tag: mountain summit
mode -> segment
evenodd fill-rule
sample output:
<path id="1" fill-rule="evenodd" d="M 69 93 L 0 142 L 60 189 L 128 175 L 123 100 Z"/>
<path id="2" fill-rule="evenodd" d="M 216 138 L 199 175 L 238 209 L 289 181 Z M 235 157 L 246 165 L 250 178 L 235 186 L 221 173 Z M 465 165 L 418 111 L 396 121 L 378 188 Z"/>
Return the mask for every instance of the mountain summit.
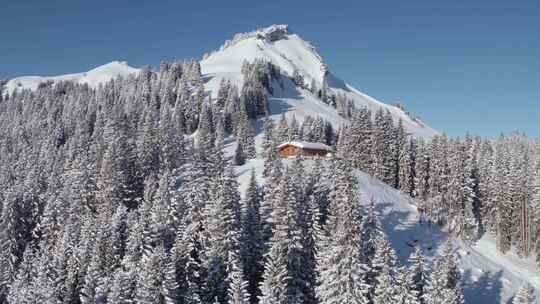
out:
<path id="1" fill-rule="evenodd" d="M 301 76 L 306 86 L 315 86 L 319 88 L 326 86 L 329 94 L 340 95 L 353 102 L 356 108 L 368 107 L 373 113 L 380 109 L 389 110 L 395 121 L 401 119 L 407 132 L 417 137 L 429 138 L 439 133 L 416 118 L 412 117 L 401 108 L 383 103 L 357 90 L 334 75 L 322 58 L 311 44 L 292 31 L 288 25 L 273 25 L 251 32 L 236 34 L 231 40 L 227 40 L 219 49 L 205 56 L 201 63 L 202 72 L 208 79 L 207 88 L 215 94 L 222 79 L 227 79 L 241 87 L 243 82 L 241 70 L 244 61 L 252 62 L 257 59 L 263 59 L 277 66 L 284 75 L 291 77 L 296 74 Z M 274 102 L 287 104 L 287 108 L 297 116 L 313 115 L 325 116 L 333 123 L 339 124 L 342 120 L 336 117 L 335 109 L 330 107 L 326 108 L 320 106 L 320 100 L 304 88 L 286 86 L 285 90 L 275 93 L 273 97 Z"/>
<path id="2" fill-rule="evenodd" d="M 278 67 L 283 78 L 273 91 L 269 99 L 270 115 L 278 115 L 284 111 L 300 119 L 306 116 L 322 116 L 337 127 L 346 121 L 335 108 L 324 103 L 313 92 L 314 87 L 320 88 L 324 87 L 329 95 L 338 96 L 348 100 L 357 108 L 366 107 L 374 113 L 379 109 L 388 110 L 396 122 L 401 119 L 406 131 L 415 137 L 430 138 L 438 132 L 407 113 L 400 107 L 385 104 L 357 90 L 334 75 L 322 58 L 311 44 L 292 31 L 288 25 L 273 25 L 250 32 L 236 34 L 231 40 L 227 40 L 218 50 L 206 55 L 200 63 L 203 76 L 206 82 L 205 86 L 212 96 L 216 96 L 222 80 L 228 80 L 241 88 L 243 84 L 242 66 L 244 62 L 252 62 L 260 58 Z M 130 67 L 126 62 L 114 61 L 86 72 L 56 76 L 26 76 L 14 78 L 7 82 L 5 91 L 11 93 L 17 89 L 36 89 L 41 82 L 73 81 L 80 83 L 88 83 L 92 88 L 119 76 L 126 76 L 140 71 L 136 68 Z M 293 76 L 301 77 L 306 86 L 298 86 L 291 82 Z"/>

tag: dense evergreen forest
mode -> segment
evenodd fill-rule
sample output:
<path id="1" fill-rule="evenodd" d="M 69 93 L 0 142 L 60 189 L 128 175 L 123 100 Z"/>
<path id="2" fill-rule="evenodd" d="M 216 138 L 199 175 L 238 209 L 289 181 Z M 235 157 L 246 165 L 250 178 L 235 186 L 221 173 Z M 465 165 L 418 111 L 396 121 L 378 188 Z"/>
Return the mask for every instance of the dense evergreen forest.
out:
<path id="1" fill-rule="evenodd" d="M 277 67 L 260 59 L 241 67 L 245 80 L 242 89 L 223 81 L 215 99 L 205 92 L 198 61 L 189 60 L 162 64 L 156 73 L 147 67 L 135 76 L 115 79 L 96 89 L 70 82 L 44 83 L 35 91 L 24 90 L 0 97 L 0 303 L 300 303 L 447 304 L 464 302 L 459 270 L 449 241 L 441 254 L 428 263 L 419 248 L 412 254 L 407 265 L 401 265 L 379 222 L 373 200 L 360 194 L 353 169 L 360 169 L 415 198 L 424 221 L 442 225 L 457 236 L 472 243 L 487 232 L 493 234 L 502 253 L 515 248 L 523 257 L 540 254 L 540 187 L 539 142 L 518 133 L 492 140 L 469 136 L 459 140 L 440 135 L 429 141 L 417 140 L 406 134 L 400 121 L 394 121 L 388 112 L 357 109 L 343 96 L 329 95 L 325 87 L 308 86 L 297 73 L 291 79 L 300 87 L 308 89 L 351 121 L 337 130 L 321 117 L 308 117 L 301 122 L 284 114 L 276 126 L 268 117 L 268 97 L 283 76 Z M 290 140 L 321 142 L 336 147 L 335 159 L 311 161 L 308 167 L 303 160 L 281 161 L 276 146 Z M 254 172 L 245 194 L 241 195 L 233 167 L 259 156 L 265 157 L 264 180 L 257 180 Z M 255 147 L 255 119 L 264 120 L 262 147 Z M 234 138 L 239 144 L 232 158 L 224 154 L 225 140 Z M 533 291 L 525 286 L 516 299 L 528 304 Z"/>

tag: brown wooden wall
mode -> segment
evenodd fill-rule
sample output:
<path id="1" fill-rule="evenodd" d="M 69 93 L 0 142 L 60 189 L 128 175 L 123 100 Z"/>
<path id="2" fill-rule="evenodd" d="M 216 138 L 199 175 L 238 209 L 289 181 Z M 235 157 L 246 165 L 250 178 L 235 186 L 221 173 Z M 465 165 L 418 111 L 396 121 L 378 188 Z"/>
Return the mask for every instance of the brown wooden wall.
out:
<path id="1" fill-rule="evenodd" d="M 305 156 L 317 156 L 322 157 L 326 156 L 328 152 L 324 150 L 308 149 L 302 149 L 301 153 Z"/>
<path id="2" fill-rule="evenodd" d="M 300 149 L 296 147 L 291 145 L 287 145 L 287 146 L 282 148 L 279 152 L 282 157 L 287 157 L 299 155 Z"/>
<path id="3" fill-rule="evenodd" d="M 324 157 L 327 155 L 328 151 L 323 150 L 311 149 L 304 149 L 291 145 L 287 145 L 279 150 L 280 155 L 283 157 L 288 157 L 301 155 L 303 156 L 320 157 Z"/>

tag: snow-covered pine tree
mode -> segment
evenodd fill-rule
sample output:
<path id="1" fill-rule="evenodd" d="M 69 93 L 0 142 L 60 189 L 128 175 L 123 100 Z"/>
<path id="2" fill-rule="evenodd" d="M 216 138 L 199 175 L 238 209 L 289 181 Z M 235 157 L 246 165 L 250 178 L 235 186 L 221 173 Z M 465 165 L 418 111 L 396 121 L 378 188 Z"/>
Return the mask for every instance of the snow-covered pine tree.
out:
<path id="1" fill-rule="evenodd" d="M 196 146 L 201 154 L 212 153 L 215 141 L 215 135 L 214 133 L 215 129 L 214 124 L 214 120 L 212 116 L 211 106 L 206 102 L 202 106 L 201 113 L 199 117 L 199 122 L 197 130 Z"/>
<path id="2" fill-rule="evenodd" d="M 210 156 L 210 160 L 214 167 L 215 172 L 222 172 L 226 165 L 226 159 L 224 153 L 224 148 L 225 146 L 224 141 L 226 136 L 225 133 L 223 118 L 221 117 L 215 117 L 216 124 L 215 129 L 216 129 L 215 134 L 215 140 L 214 144 L 212 148 L 212 155 Z"/>
<path id="3" fill-rule="evenodd" d="M 534 247 L 536 254 L 536 259 L 537 263 L 540 263 L 540 161 L 538 161 L 535 172 L 533 183 L 531 199 L 531 203 L 530 204 L 533 211 L 533 221 L 532 236 L 534 243 Z"/>
<path id="4" fill-rule="evenodd" d="M 220 109 L 224 109 L 227 102 L 227 100 L 231 84 L 229 80 L 222 79 L 219 87 L 217 97 L 215 102 L 216 106 Z"/>
<path id="5" fill-rule="evenodd" d="M 496 203 L 492 207 L 495 214 L 495 224 L 497 249 L 504 253 L 511 249 L 511 235 L 512 231 L 511 224 L 513 220 L 512 212 L 514 207 L 512 203 L 512 194 L 507 190 L 509 186 L 513 184 L 511 180 L 511 161 L 515 156 L 509 146 L 508 141 L 503 135 L 497 139 L 495 155 L 496 173 L 495 183 L 497 184 L 496 192 L 494 194 L 494 199 Z"/>
<path id="6" fill-rule="evenodd" d="M 137 278 L 136 291 L 135 299 L 139 303 L 160 303 L 164 296 L 162 286 L 164 278 L 164 272 L 165 252 L 162 244 L 153 249 L 152 253 L 142 259 Z M 172 302 L 167 302 L 163 301 L 163 303 L 170 303 Z"/>
<path id="7" fill-rule="evenodd" d="M 241 110 L 242 106 L 240 103 L 239 92 L 238 94 L 238 89 L 235 85 L 231 85 L 229 89 L 225 105 L 224 112 L 224 124 L 225 130 L 229 133 L 234 133 L 234 114 Z"/>
<path id="8" fill-rule="evenodd" d="M 317 211 L 316 220 L 319 227 L 323 227 L 326 223 L 328 216 L 329 201 L 330 187 L 330 182 L 329 171 L 320 159 L 317 159 L 312 169 L 312 174 L 313 180 L 311 183 L 311 193 L 307 193 L 310 197 L 310 202 Z"/>
<path id="9" fill-rule="evenodd" d="M 384 238 L 384 234 L 381 223 L 376 213 L 375 201 L 373 197 L 371 197 L 368 204 L 367 208 L 366 213 L 362 220 L 362 248 L 363 260 L 366 264 L 372 261 L 379 246 L 380 240 L 382 238 Z M 374 281 L 374 277 L 372 277 L 367 280 L 372 282 Z"/>
<path id="10" fill-rule="evenodd" d="M 414 291 L 414 294 L 419 303 L 423 303 L 423 297 L 426 287 L 429 282 L 427 265 L 421 249 L 422 248 L 417 247 L 414 252 L 410 255 L 408 260 L 410 264 L 407 273 L 407 283 L 411 291 Z"/>
<path id="11" fill-rule="evenodd" d="M 453 246 L 451 240 L 448 240 L 443 246 L 443 250 L 440 257 L 435 260 L 430 277 L 430 282 L 426 289 L 423 297 L 426 304 L 441 304 L 445 303 L 450 304 L 464 304 L 463 292 L 459 283 L 460 275 L 455 259 L 453 251 Z"/>
<path id="12" fill-rule="evenodd" d="M 288 130 L 288 134 L 287 136 L 289 139 L 289 141 L 296 141 L 301 140 L 300 136 L 299 135 L 299 125 L 295 115 L 293 113 L 293 115 L 290 122 Z"/>
<path id="13" fill-rule="evenodd" d="M 372 157 L 371 157 L 373 138 L 372 130 L 371 113 L 367 108 L 362 108 L 354 114 L 351 125 L 347 130 L 346 144 L 347 146 L 347 155 L 353 165 L 360 170 L 368 172 L 371 168 Z"/>
<path id="14" fill-rule="evenodd" d="M 159 152 L 160 148 L 159 137 L 157 133 L 158 127 L 158 118 L 159 114 L 155 108 L 147 108 L 143 115 L 143 121 L 138 136 L 137 149 L 138 158 L 142 172 L 143 177 L 146 177 L 153 173 L 155 174 L 159 166 Z M 121 157 L 119 152 L 114 154 L 114 157 Z"/>
<path id="15" fill-rule="evenodd" d="M 462 226 L 460 230 L 462 238 L 467 241 L 475 241 L 479 236 L 480 224 L 478 200 L 478 188 L 477 175 L 476 158 L 474 144 L 471 137 L 467 136 L 465 145 L 463 149 L 465 149 L 463 157 L 464 157 L 461 169 L 463 172 L 461 184 L 461 196 L 463 217 Z"/>
<path id="16" fill-rule="evenodd" d="M 266 178 L 263 189 L 263 198 L 261 202 L 261 213 L 262 231 L 262 235 L 263 243 L 268 245 L 268 241 L 270 240 L 272 233 L 272 228 L 274 224 L 273 216 L 273 212 L 275 207 L 278 203 L 279 187 L 283 174 L 283 165 L 280 158 L 277 158 L 272 165 L 272 169 L 269 176 Z"/>
<path id="17" fill-rule="evenodd" d="M 241 263 L 239 259 L 233 251 L 229 255 L 229 263 L 228 276 L 227 281 L 229 282 L 229 286 L 227 292 L 227 304 L 247 304 L 252 303 L 250 299 L 250 294 L 248 290 L 248 282 L 244 278 L 244 272 L 242 269 Z"/>
<path id="18" fill-rule="evenodd" d="M 312 218 L 308 199 L 306 195 L 307 183 L 305 179 L 306 173 L 301 159 L 297 157 L 290 168 L 290 182 L 292 187 L 288 190 L 292 195 L 289 199 L 288 208 L 288 212 L 290 231 L 290 242 L 288 246 L 289 271 L 292 277 L 291 286 L 291 291 L 296 302 L 305 303 L 313 303 L 315 300 L 314 288 L 315 284 L 315 262 L 312 255 L 313 251 L 312 246 L 313 246 L 310 225 Z"/>
<path id="19" fill-rule="evenodd" d="M 400 303 L 395 300 L 398 295 L 398 286 L 395 280 L 395 275 L 391 266 L 386 264 L 380 269 L 376 279 L 376 283 L 375 288 L 373 294 L 373 304 Z"/>
<path id="20" fill-rule="evenodd" d="M 415 182 L 415 193 L 414 197 L 416 197 L 420 200 L 423 201 L 427 200 L 429 194 L 430 188 L 430 178 L 429 173 L 430 169 L 430 160 L 428 152 L 426 148 L 426 143 L 422 140 L 418 140 L 417 160 L 415 166 L 415 171 L 416 175 Z M 420 214 L 425 210 L 419 210 Z"/>
<path id="21" fill-rule="evenodd" d="M 107 300 L 112 303 L 127 304 L 131 303 L 135 297 L 134 293 L 136 281 L 136 274 L 130 270 L 125 270 L 119 267 L 115 272 L 113 276 L 111 290 L 107 297 Z"/>
<path id="22" fill-rule="evenodd" d="M 373 127 L 372 160 L 371 159 L 372 171 L 375 177 L 388 184 L 391 185 L 394 181 L 395 164 L 393 160 L 393 157 L 396 150 L 395 144 L 392 139 L 393 137 L 393 130 L 394 128 L 392 118 L 388 111 L 385 113 L 381 108 L 375 115 Z"/>
<path id="23" fill-rule="evenodd" d="M 244 199 L 244 206 L 245 210 L 242 219 L 241 256 L 245 270 L 244 274 L 248 283 L 247 290 L 249 292 L 251 300 L 250 303 L 256 303 L 259 291 L 258 288 L 262 275 L 264 269 L 262 264 L 264 247 L 262 232 L 261 205 L 261 195 L 257 183 L 254 169 L 252 169 L 250 180 Z"/>
<path id="24" fill-rule="evenodd" d="M 416 140 L 410 138 L 404 148 L 404 153 L 400 159 L 399 168 L 399 189 L 404 193 L 414 198 L 415 188 L 415 180 L 416 174 L 415 170 L 416 164 Z"/>
<path id="25" fill-rule="evenodd" d="M 236 126 L 235 131 L 237 136 L 237 140 L 242 143 L 242 148 L 247 159 L 256 158 L 255 141 L 254 139 L 255 135 L 255 131 L 251 121 L 247 116 L 246 112 L 242 111 L 237 114 Z"/>
<path id="26" fill-rule="evenodd" d="M 273 138 L 270 142 L 270 146 L 266 152 L 266 156 L 264 164 L 263 176 L 267 178 L 270 174 L 275 163 L 280 157 L 278 150 L 278 146 Z"/>
<path id="27" fill-rule="evenodd" d="M 263 280 L 260 286 L 261 294 L 259 298 L 259 303 L 264 304 L 289 304 L 296 303 L 290 297 L 290 285 L 291 277 L 289 271 L 287 249 L 289 233 L 289 227 L 287 209 L 287 202 L 284 196 L 288 196 L 287 189 L 290 186 L 289 181 L 289 177 L 285 174 L 281 179 L 278 189 L 279 197 L 272 206 L 271 220 L 272 234 L 270 241 L 269 249 L 265 257 Z"/>
<path id="28" fill-rule="evenodd" d="M 205 238 L 206 242 L 204 266 L 208 270 L 205 279 L 205 288 L 203 301 L 211 301 L 216 298 L 222 303 L 225 303 L 227 296 L 227 287 L 226 283 L 228 263 L 228 254 L 232 251 L 240 251 L 241 217 L 241 213 L 240 196 L 238 192 L 238 185 L 231 167 L 227 167 L 223 173 L 216 177 L 213 182 L 211 195 L 209 203 L 206 205 L 203 216 Z"/>
<path id="29" fill-rule="evenodd" d="M 514 169 L 517 173 L 515 186 L 517 194 L 516 214 L 519 218 L 517 230 L 513 237 L 517 246 L 518 255 L 528 257 L 532 250 L 532 235 L 533 208 L 531 204 L 533 177 L 535 171 L 530 169 L 531 165 L 529 151 L 526 147 L 522 147 L 518 163 L 519 161 L 518 167 Z"/>
<path id="30" fill-rule="evenodd" d="M 243 144 L 239 141 L 237 144 L 234 155 L 233 160 L 233 164 L 237 166 L 241 166 L 245 164 L 245 158 L 246 158 L 243 147 Z"/>
<path id="31" fill-rule="evenodd" d="M 393 148 L 392 163 L 392 173 L 394 181 L 390 185 L 397 189 L 401 188 L 400 187 L 400 169 L 401 159 L 404 158 L 407 153 L 406 145 L 408 140 L 403 124 L 403 120 L 400 118 L 397 124 L 393 130 L 391 138 Z"/>
<path id="32" fill-rule="evenodd" d="M 36 259 L 35 248 L 31 248 L 33 247 L 28 245 L 23 255 L 22 261 L 17 272 L 17 275 L 12 284 L 7 297 L 7 303 L 28 303 L 36 299 L 35 290 L 32 290 L 31 285 L 33 279 L 37 276 L 36 269 Z"/>
<path id="33" fill-rule="evenodd" d="M 332 303 L 357 304 L 369 302 L 368 295 L 369 287 L 365 282 L 367 269 L 367 265 L 362 263 L 361 230 L 361 217 L 357 197 L 356 181 L 348 165 L 343 160 L 337 160 L 334 166 L 335 172 L 332 189 L 330 194 L 329 217 L 324 230 L 324 235 L 319 246 L 321 250 L 317 256 L 317 275 L 318 285 L 316 289 L 317 298 L 321 304 Z"/>
<path id="34" fill-rule="evenodd" d="M 8 193 L 4 195 L 6 198 L 3 203 L 2 214 L 0 218 L 0 267 L 0 302 L 5 301 L 19 265 L 27 238 L 27 233 L 30 231 L 25 231 L 24 221 L 27 216 L 22 199 L 22 194 L 15 189 L 8 189 Z"/>
<path id="35" fill-rule="evenodd" d="M 160 123 L 159 121 L 161 146 L 160 157 L 160 170 L 168 170 L 171 172 L 178 168 L 181 164 L 184 157 L 185 159 L 184 150 L 184 144 L 182 132 L 175 127 L 174 118 L 173 114 L 170 109 L 172 107 L 166 102 L 162 108 Z"/>
<path id="36" fill-rule="evenodd" d="M 284 143 L 285 142 L 290 141 L 289 134 L 289 124 L 287 120 L 285 112 L 284 111 L 281 115 L 278 127 L 277 126 L 276 139 L 278 144 Z"/>
<path id="37" fill-rule="evenodd" d="M 264 134 L 262 147 L 263 149 L 262 156 L 268 158 L 269 156 L 270 150 L 272 146 L 272 143 L 274 143 L 274 124 L 272 119 L 267 116 L 266 115 L 264 122 Z"/>
<path id="38" fill-rule="evenodd" d="M 270 83 L 264 83 L 269 81 L 261 78 L 266 78 L 265 76 L 261 77 L 258 73 L 257 69 L 259 64 L 255 63 L 253 65 L 249 65 L 251 68 L 246 69 L 244 73 L 244 83 L 242 87 L 242 92 L 240 97 L 241 101 L 245 106 L 249 118 L 254 119 L 259 115 L 264 115 L 268 110 L 268 102 L 266 94 L 265 87 L 270 88 Z"/>

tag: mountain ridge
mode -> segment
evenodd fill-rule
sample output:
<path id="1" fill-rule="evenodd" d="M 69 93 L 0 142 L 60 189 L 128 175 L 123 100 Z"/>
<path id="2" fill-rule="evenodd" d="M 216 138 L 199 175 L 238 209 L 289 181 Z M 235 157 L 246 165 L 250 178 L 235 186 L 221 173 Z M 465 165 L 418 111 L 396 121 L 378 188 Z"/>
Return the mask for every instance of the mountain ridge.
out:
<path id="1" fill-rule="evenodd" d="M 100 84 L 105 83 L 119 76 L 127 76 L 131 74 L 138 73 L 141 69 L 130 67 L 126 61 L 112 61 L 112 62 L 99 66 L 86 72 L 68 74 L 52 76 L 21 76 L 9 80 L 5 86 L 6 88 L 6 92 L 10 94 L 19 89 L 26 89 L 35 90 L 42 83 L 50 81 L 54 82 L 65 81 L 72 81 L 83 84 L 84 83 L 92 87 L 96 87 Z"/>
<path id="2" fill-rule="evenodd" d="M 300 37 L 288 25 L 280 24 L 261 28 L 254 31 L 235 34 L 232 39 L 228 40 L 218 49 L 204 56 L 200 63 L 202 76 L 208 80 L 204 87 L 213 97 L 218 93 L 220 82 L 224 79 L 229 80 L 240 88 L 244 82 L 241 70 L 244 61 L 253 61 L 257 59 L 263 59 L 272 63 L 279 68 L 285 77 L 292 78 L 296 72 L 308 86 L 327 87 L 330 94 L 342 96 L 347 99 L 352 101 L 355 107 L 360 108 L 365 107 L 374 112 L 381 109 L 390 111 L 395 121 L 402 120 L 406 131 L 415 137 L 430 138 L 440 133 L 398 107 L 384 103 L 356 89 L 333 74 L 326 63 L 313 45 Z M 54 76 L 21 76 L 9 80 L 5 86 L 5 92 L 10 94 L 18 89 L 26 89 L 35 90 L 43 82 L 73 81 L 79 83 L 85 83 L 94 88 L 116 77 L 138 73 L 140 69 L 128 66 L 127 62 L 115 61 L 98 67 L 86 72 Z M 309 94 L 306 88 L 291 89 L 287 92 L 283 92 L 280 97 L 270 96 L 270 101 L 289 104 L 291 114 L 295 114 L 295 108 L 300 106 L 305 111 L 311 112 L 307 103 L 299 104 L 298 96 L 302 97 L 304 101 L 315 103 L 317 98 Z M 336 110 L 330 107 L 321 114 L 328 116 L 335 116 Z M 340 119 L 335 119 L 331 122 L 337 128 L 344 122 Z"/>

